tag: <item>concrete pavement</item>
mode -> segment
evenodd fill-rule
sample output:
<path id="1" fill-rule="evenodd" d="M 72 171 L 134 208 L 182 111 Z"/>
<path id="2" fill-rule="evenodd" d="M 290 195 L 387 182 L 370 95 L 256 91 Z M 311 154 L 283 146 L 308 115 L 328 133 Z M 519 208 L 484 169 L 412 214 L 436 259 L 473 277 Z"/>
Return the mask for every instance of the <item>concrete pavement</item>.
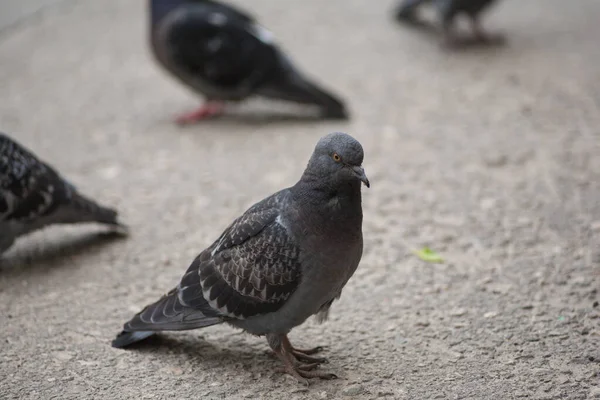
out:
<path id="1" fill-rule="evenodd" d="M 160 71 L 147 52 L 144 2 L 106 0 L 62 2 L 0 36 L 0 127 L 54 165 L 86 193 L 118 207 L 133 233 L 126 241 L 97 238 L 94 228 L 54 228 L 20 241 L 1 261 L 0 279 L 0 398 L 7 399 L 208 399 L 229 398 L 292 399 L 336 398 L 445 399 L 583 399 L 600 397 L 600 245 L 600 46 L 600 2 L 581 0 L 577 7 L 560 0 L 505 1 L 486 20 L 487 27 L 507 33 L 509 47 L 450 54 L 441 52 L 432 40 L 394 24 L 390 17 L 391 1 L 338 0 L 256 0 L 237 3 L 256 14 L 304 69 L 348 99 L 354 117 L 348 124 L 265 117 L 272 104 L 256 101 L 234 110 L 230 117 L 182 129 L 170 123 L 175 114 L 198 106 L 198 99 Z M 342 378 L 331 382 L 314 382 L 308 390 L 274 371 L 279 362 L 269 355 L 266 342 L 224 326 L 166 336 L 131 351 L 112 349 L 109 343 L 128 317 L 175 285 L 195 255 L 214 240 L 234 217 L 254 202 L 298 179 L 318 137 L 337 129 L 356 136 L 366 149 L 365 166 L 373 187 L 364 194 L 365 252 L 361 266 L 332 310 L 330 321 L 320 326 L 310 320 L 290 335 L 298 346 L 326 345 L 330 370 Z M 445 264 L 427 264 L 413 256 L 412 249 L 428 245 L 445 257 Z"/>

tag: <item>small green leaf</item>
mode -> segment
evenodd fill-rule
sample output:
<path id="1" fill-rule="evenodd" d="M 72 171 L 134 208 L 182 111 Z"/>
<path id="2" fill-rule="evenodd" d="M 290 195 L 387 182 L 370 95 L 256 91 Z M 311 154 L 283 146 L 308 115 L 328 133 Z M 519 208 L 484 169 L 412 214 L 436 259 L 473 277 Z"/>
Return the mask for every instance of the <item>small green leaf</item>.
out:
<path id="1" fill-rule="evenodd" d="M 427 247 L 415 251 L 415 253 L 421 260 L 432 263 L 441 263 L 444 261 L 443 259 L 438 253 Z"/>

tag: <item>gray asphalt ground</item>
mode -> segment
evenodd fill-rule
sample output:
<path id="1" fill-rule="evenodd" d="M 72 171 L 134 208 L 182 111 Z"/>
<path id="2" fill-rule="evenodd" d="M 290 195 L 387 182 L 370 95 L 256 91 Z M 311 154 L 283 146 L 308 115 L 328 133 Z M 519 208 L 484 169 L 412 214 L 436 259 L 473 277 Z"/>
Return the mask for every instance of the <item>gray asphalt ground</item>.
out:
<path id="1" fill-rule="evenodd" d="M 42 9 L 47 6 L 64 0 L 17 0 L 19 1 L 11 0 L 0 0 L 0 29 L 6 26 L 10 26 L 16 23 L 20 20 Z"/>
<path id="2" fill-rule="evenodd" d="M 336 398 L 443 399 L 600 399 L 600 84 L 600 2 L 552 0 L 504 1 L 485 21 L 489 29 L 507 34 L 508 47 L 452 53 L 441 52 L 432 37 L 395 25 L 390 18 L 391 1 L 343 0 L 255 0 L 237 3 L 256 14 L 303 69 L 347 98 L 354 116 L 349 124 L 268 117 L 277 104 L 256 101 L 232 110 L 229 117 L 182 129 L 171 123 L 173 115 L 196 108 L 200 101 L 164 74 L 152 61 L 147 51 L 144 1 L 67 1 L 4 31 L 0 37 L 0 126 L 57 168 L 84 192 L 119 208 L 133 233 L 126 241 L 105 238 L 97 227 L 48 229 L 21 240 L 3 257 L 0 280 L 0 399 L 331 399 Z M 232 219 L 256 201 L 298 179 L 318 138 L 334 129 L 349 132 L 362 142 L 372 189 L 364 191 L 365 252 L 362 263 L 332 311 L 330 321 L 320 326 L 311 320 L 291 333 L 296 346 L 326 345 L 327 369 L 341 376 L 337 381 L 316 381 L 308 389 L 274 370 L 280 363 L 269 353 L 266 341 L 222 325 L 188 333 L 173 333 L 129 351 L 110 348 L 110 342 L 131 315 L 175 285 L 195 255 L 216 238 Z M 444 256 L 444 264 L 428 264 L 415 257 L 412 250 L 428 245 Z"/>

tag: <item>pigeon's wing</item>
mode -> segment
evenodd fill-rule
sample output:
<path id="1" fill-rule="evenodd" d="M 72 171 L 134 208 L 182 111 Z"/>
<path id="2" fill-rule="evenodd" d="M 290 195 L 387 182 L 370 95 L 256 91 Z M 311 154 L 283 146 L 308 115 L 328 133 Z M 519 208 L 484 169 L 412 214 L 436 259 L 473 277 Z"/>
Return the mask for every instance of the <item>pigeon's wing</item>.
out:
<path id="1" fill-rule="evenodd" d="M 191 307 L 208 302 L 211 307 L 227 317 L 241 319 L 278 310 L 295 290 L 301 280 L 300 250 L 280 220 L 278 208 L 267 205 L 276 201 L 267 199 L 266 203 L 253 207 L 230 225 L 218 240 L 195 259 L 182 279 L 179 289 L 179 298 L 182 303 Z"/>
<path id="2" fill-rule="evenodd" d="M 207 92 L 223 93 L 230 97 L 242 98 L 248 96 L 269 77 L 277 62 L 277 51 L 271 42 L 270 33 L 246 16 L 225 6 L 208 3 L 209 4 L 189 4 L 176 9 L 162 21 L 158 29 L 159 39 L 163 44 L 167 57 L 180 76 L 200 82 L 203 87 L 208 88 Z"/>
<path id="3" fill-rule="evenodd" d="M 56 210 L 64 199 L 69 195 L 72 187 L 61 179 L 59 175 L 49 166 L 39 160 L 30 152 L 5 135 L 0 133 L 0 220 L 26 222 L 50 214 Z"/>
<path id="4" fill-rule="evenodd" d="M 279 192 L 250 208 L 246 213 L 231 224 L 214 244 L 199 255 L 192 263 L 178 286 L 156 302 L 146 307 L 125 324 L 123 330 L 111 344 L 115 347 L 125 347 L 149 337 L 158 331 L 195 329 L 221 323 L 230 319 L 242 319 L 275 311 L 281 307 L 298 286 L 301 276 L 299 257 L 300 252 L 284 226 L 278 222 L 278 205 L 283 195 Z"/>

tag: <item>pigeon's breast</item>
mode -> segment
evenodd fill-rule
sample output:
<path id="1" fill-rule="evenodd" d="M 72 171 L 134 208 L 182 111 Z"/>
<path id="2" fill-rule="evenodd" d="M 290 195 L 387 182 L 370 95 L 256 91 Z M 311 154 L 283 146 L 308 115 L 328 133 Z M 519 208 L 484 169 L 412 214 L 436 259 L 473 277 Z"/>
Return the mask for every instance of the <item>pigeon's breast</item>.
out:
<path id="1" fill-rule="evenodd" d="M 303 252 L 303 264 L 305 268 L 302 275 L 312 282 L 316 282 L 314 291 L 328 291 L 324 298 L 318 296 L 320 303 L 316 305 L 315 314 L 323 303 L 330 300 L 341 291 L 342 288 L 354 273 L 362 257 L 363 245 L 362 233 L 359 230 L 354 232 L 340 232 L 335 236 L 307 238 L 310 243 L 310 251 Z M 317 295 L 317 292 L 311 295 Z"/>
<path id="2" fill-rule="evenodd" d="M 363 248 L 362 225 L 362 214 L 360 202 L 349 204 L 345 202 L 341 208 L 331 209 L 326 213 L 306 218 L 306 225 L 302 235 L 298 235 L 298 241 L 302 252 L 303 278 L 314 286 L 310 296 L 315 296 L 315 308 L 314 313 L 316 313 L 323 303 L 332 299 L 342 288 L 355 271 L 361 259 Z M 323 291 L 323 296 L 318 295 Z"/>

